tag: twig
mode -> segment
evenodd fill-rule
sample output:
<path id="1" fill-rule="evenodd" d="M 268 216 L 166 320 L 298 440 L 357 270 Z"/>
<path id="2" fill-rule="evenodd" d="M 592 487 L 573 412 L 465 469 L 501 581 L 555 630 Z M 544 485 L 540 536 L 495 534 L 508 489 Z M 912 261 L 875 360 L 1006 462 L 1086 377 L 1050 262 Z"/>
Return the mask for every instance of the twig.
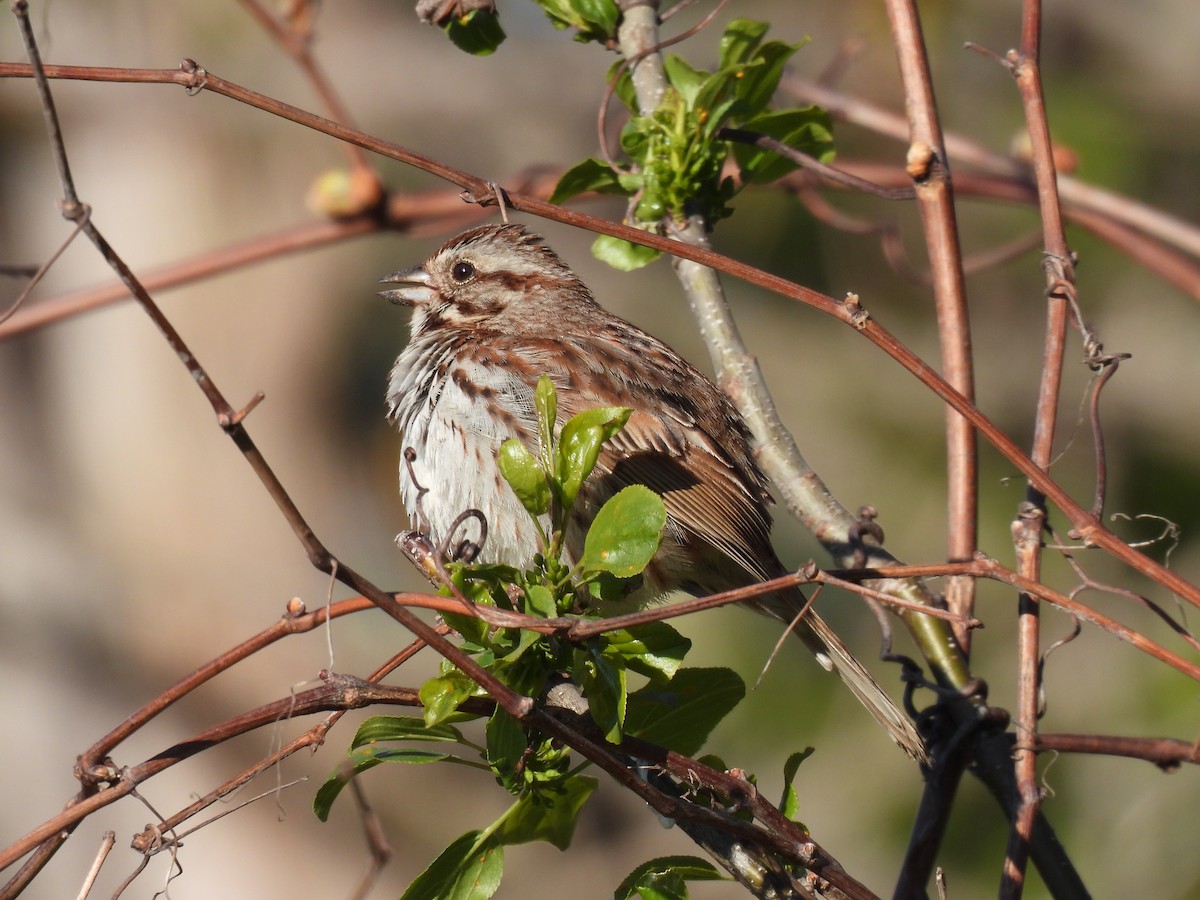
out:
<path id="1" fill-rule="evenodd" d="M 116 834 L 110 830 L 104 833 L 100 847 L 90 869 L 79 891 L 78 900 L 85 900 L 90 892 L 108 855 L 115 844 Z"/>
<path id="2" fill-rule="evenodd" d="M 1022 98 L 1042 221 L 1047 289 L 1047 321 L 1031 458 L 1041 469 L 1048 470 L 1052 459 L 1065 352 L 1065 335 L 1075 298 L 1073 259 L 1065 237 L 1052 144 L 1040 74 L 1041 0 L 1024 0 L 1020 49 L 1006 56 Z M 1024 592 L 1019 597 L 1018 642 L 1018 700 L 1014 720 L 1018 740 L 1014 755 L 1018 807 L 1012 819 L 999 896 L 1018 900 L 1025 884 L 1025 870 L 1041 799 L 1035 750 L 1041 693 L 1040 617 L 1037 602 Z M 1041 580 L 1041 540 L 1047 514 L 1043 492 L 1031 485 L 1013 528 L 1020 574 L 1033 581 Z M 1096 445 L 1102 449 L 1103 441 L 1097 432 Z"/>
<path id="3" fill-rule="evenodd" d="M 821 162 L 810 155 L 797 150 L 778 140 L 767 135 L 742 129 L 721 128 L 718 133 L 719 138 L 759 147 L 788 158 L 802 168 L 817 175 L 826 182 L 853 189 L 886 200 L 910 200 L 916 198 L 916 192 L 910 187 L 890 187 L 872 182 L 839 168 Z"/>
<path id="4" fill-rule="evenodd" d="M 1059 174 L 1058 189 L 1064 203 L 1077 212 L 1085 212 L 1128 228 L 1133 228 L 1196 257 L 1200 257 L 1200 226 L 1166 213 L 1134 199 L 1080 180 L 1068 174 Z M 789 75 L 781 83 L 784 88 L 798 97 L 820 105 L 837 118 L 902 141 L 907 139 L 908 129 L 904 118 L 881 107 L 811 81 Z M 1029 166 L 1024 161 L 992 152 L 981 144 L 956 134 L 947 134 L 946 149 L 951 159 L 968 164 L 980 170 L 1028 184 L 1031 180 Z"/>
<path id="5" fill-rule="evenodd" d="M 7 309 L 0 313 L 0 326 L 16 314 L 22 305 L 50 269 L 54 265 L 80 232 L 84 224 L 90 216 L 90 209 L 86 207 L 79 221 L 56 251 L 31 275 L 28 282 L 19 295 Z"/>
<path id="6" fill-rule="evenodd" d="M 1118 756 L 1149 761 L 1165 771 L 1174 771 L 1184 764 L 1200 765 L 1200 747 L 1198 743 L 1166 738 L 1141 738 L 1084 734 L 1052 734 L 1042 733 L 1037 736 L 1037 750 L 1042 751 Z"/>
<path id="7" fill-rule="evenodd" d="M 887 0 L 887 8 L 906 101 L 909 143 L 906 168 L 915 189 L 931 270 L 942 366 L 945 379 L 969 401 L 975 396 L 971 337 L 953 188 L 917 7 L 914 0 Z M 950 561 L 971 559 L 977 548 L 978 514 L 978 473 L 977 440 L 970 422 L 949 409 L 946 414 L 947 489 L 947 556 Z M 946 606 L 967 619 L 973 615 L 975 585 L 972 579 L 951 578 L 946 585 Z M 964 629 L 954 630 L 963 654 L 970 654 L 970 636 Z"/>
<path id="8" fill-rule="evenodd" d="M 366 598 L 354 598 L 336 603 L 331 607 L 322 606 L 311 613 L 287 614 L 271 626 L 211 661 L 163 692 L 123 721 L 80 756 L 76 766 L 76 775 L 86 783 L 97 784 L 114 780 L 120 774 L 104 761 L 114 748 L 176 702 L 217 675 L 282 638 L 310 631 L 325 623 L 329 616 L 338 617 L 374 608 Z"/>

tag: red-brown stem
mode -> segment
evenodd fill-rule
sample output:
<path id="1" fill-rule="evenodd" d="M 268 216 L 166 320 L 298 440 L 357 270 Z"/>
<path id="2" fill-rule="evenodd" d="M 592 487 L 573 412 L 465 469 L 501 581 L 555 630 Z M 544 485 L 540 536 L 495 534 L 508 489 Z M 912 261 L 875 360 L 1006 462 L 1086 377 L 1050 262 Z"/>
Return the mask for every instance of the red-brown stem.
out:
<path id="1" fill-rule="evenodd" d="M 363 598 L 353 598 L 319 608 L 297 617 L 285 615 L 267 628 L 207 663 L 166 690 L 127 718 L 80 756 L 77 765 L 77 777 L 89 778 L 91 770 L 102 763 L 114 748 L 176 702 L 212 678 L 273 643 L 287 636 L 307 632 L 325 623 L 330 619 L 372 608 L 370 601 Z"/>
<path id="2" fill-rule="evenodd" d="M 1193 256 L 1200 256 L 1200 226 L 1134 199 L 1060 173 L 1058 179 L 1058 190 L 1067 209 L 1110 221 L 1123 229 L 1136 231 Z M 836 118 L 900 140 L 907 139 L 908 128 L 904 118 L 869 102 L 796 77 L 785 77 L 782 86 L 800 98 L 821 105 Z M 1025 184 L 1030 180 L 1029 166 L 1024 160 L 995 153 L 973 140 L 952 133 L 946 136 L 946 146 L 952 159 L 998 177 Z"/>
<path id="3" fill-rule="evenodd" d="M 974 381 L 970 330 L 953 189 L 918 12 L 914 0 L 888 0 L 887 7 L 905 95 L 909 126 L 908 172 L 914 185 L 930 261 L 944 377 L 964 398 L 974 401 Z M 978 469 L 976 436 L 970 422 L 952 409 L 946 410 L 948 512 L 947 517 L 947 552 L 949 561 L 970 560 L 977 549 L 977 483 Z M 946 601 L 950 610 L 969 620 L 974 614 L 974 579 L 955 577 L 946 582 Z M 969 653 L 969 630 L 957 626 L 954 633 L 965 655 Z"/>
<path id="4" fill-rule="evenodd" d="M 1031 458 L 1042 471 L 1048 471 L 1052 458 L 1070 309 L 1068 301 L 1074 290 L 1073 263 L 1065 237 L 1057 186 L 1057 176 L 1039 69 L 1041 17 L 1040 0 L 1024 0 L 1020 52 L 1008 54 L 1023 103 L 1043 231 L 1047 293 L 1047 321 Z M 1016 900 L 1022 895 L 1035 820 L 1040 806 L 1041 794 L 1038 782 L 1036 742 L 1040 692 L 1040 622 L 1038 600 L 1024 592 L 1019 599 L 1018 640 L 1018 698 L 1013 720 L 1017 738 L 1014 757 L 1018 804 L 1011 826 L 1000 891 L 1003 900 Z M 1047 514 L 1043 492 L 1031 484 L 1022 512 L 1014 526 L 1019 574 L 1035 582 L 1041 579 L 1041 539 Z"/>

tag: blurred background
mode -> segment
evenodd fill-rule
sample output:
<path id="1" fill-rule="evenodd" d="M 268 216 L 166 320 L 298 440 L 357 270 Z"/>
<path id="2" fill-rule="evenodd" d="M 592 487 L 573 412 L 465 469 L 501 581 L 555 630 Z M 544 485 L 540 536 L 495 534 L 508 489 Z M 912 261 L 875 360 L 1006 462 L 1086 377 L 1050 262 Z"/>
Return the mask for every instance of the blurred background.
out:
<path id="1" fill-rule="evenodd" d="M 330 591 L 148 318 L 129 301 L 0 341 L 0 796 L 0 846 L 56 813 L 76 789 L 70 770 L 78 754 L 167 685 L 274 621 L 294 595 L 316 608 Z M 383 419 L 385 374 L 407 338 L 406 314 L 374 296 L 380 276 L 420 261 L 448 235 L 378 234 L 271 261 L 157 295 L 164 310 L 235 407 L 265 391 L 247 427 L 316 532 L 332 551 L 382 587 L 423 589 L 392 543 L 409 525 L 395 491 L 399 440 Z M 315 178 L 346 160 L 335 141 L 212 94 L 189 97 L 178 86 L 57 82 L 53 86 L 79 191 L 111 245 L 139 272 L 316 219 L 304 201 Z M 350 0 L 322 8 L 314 51 L 360 129 L 498 182 L 528 165 L 567 166 L 597 152 L 595 119 L 611 54 L 554 30 L 532 4 L 512 1 L 500 9 L 509 40 L 489 59 L 465 56 L 403 3 Z M 875 505 L 891 552 L 912 563 L 945 557 L 943 411 L 938 402 L 867 342 L 809 309 L 729 281 L 736 317 L 806 455 L 846 506 Z M 1043 63 L 1052 131 L 1079 158 L 1078 176 L 1192 221 L 1198 219 L 1200 20 L 1185 3 L 1095 4 L 1048 3 Z M 1200 404 L 1196 301 L 1078 229 L 1080 304 L 1109 351 L 1133 353 L 1103 395 L 1111 512 L 1160 515 L 1183 528 L 1170 563 L 1187 578 L 1200 578 Z M 876 892 L 889 894 L 921 789 L 915 771 L 838 686 L 800 653 L 784 653 L 707 748 L 757 776 L 767 797 L 778 798 L 783 762 L 794 749 L 817 747 L 797 778 L 801 817 L 822 845 Z M 1194 770 L 1167 775 L 1140 761 L 1044 759 L 1048 816 L 1097 895 L 1191 897 L 1200 892 L 1200 861 L 1191 850 L 1200 790 Z M 361 714 L 347 716 L 319 753 L 287 759 L 279 780 L 310 778 L 187 838 L 170 896 L 346 897 L 369 862 L 349 797 L 321 825 L 310 812 L 313 792 L 347 747 Z M 190 56 L 214 74 L 309 110 L 322 110 L 300 72 L 237 3 L 30 3 L 47 63 L 171 69 Z M 746 192 L 713 238 L 717 249 L 837 297 L 854 290 L 874 317 L 935 364 L 938 350 L 929 292 L 889 270 L 875 240 L 832 231 L 781 192 Z M 1196 734 L 1198 687 L 1107 635 L 1089 630 L 1048 661 L 1046 730 L 1190 738 Z M 133 765 L 206 727 L 310 684 L 321 668 L 364 675 L 410 639 L 380 612 L 335 621 L 331 662 L 324 632 L 288 639 L 221 676 L 117 749 L 117 764 Z M 1004 153 L 1019 138 L 1023 116 L 1012 78 L 996 63 L 961 48 L 969 40 L 1002 53 L 1019 40 L 1018 4 L 925 3 L 924 21 L 945 127 Z M 651 856 L 696 852 L 632 797 L 606 784 L 587 805 L 569 856 L 545 846 L 511 848 L 499 897 L 608 896 L 628 871 Z M 1022 444 L 1030 439 L 1044 323 L 1040 257 L 1035 251 L 969 279 L 980 407 Z M 454 837 L 491 821 L 509 802 L 487 777 L 456 767 L 385 767 L 362 779 L 398 851 L 370 896 L 393 897 Z M 0 80 L 0 263 L 39 265 L 70 232 L 55 205 L 61 196 L 31 80 Z M 828 4 L 739 3 L 735 14 L 772 21 L 771 38 L 813 40 L 793 60 L 796 74 L 816 78 L 850 38 L 862 44 L 837 86 L 894 111 L 904 108 L 882 5 L 846 0 Z M 590 258 L 590 235 L 532 221 L 605 302 L 707 368 L 707 358 L 667 264 L 621 275 Z M 942 857 L 953 896 L 985 896 L 997 885 L 1006 829 L 995 803 L 968 777 Z M 156 815 L 129 798 L 83 824 L 27 896 L 74 896 L 105 828 L 119 835 L 98 890 L 111 892 L 137 862 L 126 841 Z M 152 779 L 140 793 L 166 816 L 315 723 L 265 728 Z M 776 626 L 735 609 L 682 622 L 696 644 L 690 664 L 731 666 L 752 684 L 772 650 Z M 982 584 L 973 664 L 1000 707 L 1014 703 L 1013 592 Z M 1090 435 L 1079 417 L 1088 376 L 1077 339 L 1069 351 L 1057 476 L 1079 498 L 1091 497 Z M 1025 488 L 1013 469 L 985 446 L 981 474 L 981 546 L 1009 564 L 1009 524 Z M 1038 229 L 1033 210 L 965 201 L 958 211 L 966 252 L 985 250 Z M 77 240 L 29 303 L 112 280 L 100 256 Z M 827 593 L 821 608 L 864 658 L 874 658 L 878 629 L 859 603 Z M 915 265 L 925 266 L 913 210 L 840 192 L 832 201 L 858 215 L 898 222 Z M 849 126 L 836 130 L 841 157 L 902 163 L 905 147 Z M 1081 597 L 1181 652 L 1183 646 L 1124 600 L 1092 591 Z M 786 563 L 825 562 L 818 545 L 782 514 L 775 542 Z M 709 67 L 730 5 L 718 22 L 674 51 Z M 442 188 L 426 174 L 377 160 L 391 190 Z M 1101 558 L 1081 557 L 1091 574 L 1172 601 Z M 0 17 L 0 60 L 25 61 L 15 20 Z M 128 896 L 149 896 L 167 877 L 167 859 L 156 858 Z M 432 655 L 401 670 L 395 683 L 418 684 L 436 665 Z M 1068 591 L 1077 581 L 1049 554 L 1047 580 Z M 1047 645 L 1071 626 L 1051 610 L 1043 618 Z M 1133 541 L 1156 535 L 1160 522 L 1116 526 Z M 709 10 L 705 2 L 670 23 L 673 35 Z M 738 887 L 698 886 L 698 897 L 740 896 Z M 250 785 L 234 802 L 274 789 L 274 775 Z M 622 205 L 593 203 L 588 210 L 618 219 Z M 897 669 L 878 665 L 879 678 L 897 688 Z"/>

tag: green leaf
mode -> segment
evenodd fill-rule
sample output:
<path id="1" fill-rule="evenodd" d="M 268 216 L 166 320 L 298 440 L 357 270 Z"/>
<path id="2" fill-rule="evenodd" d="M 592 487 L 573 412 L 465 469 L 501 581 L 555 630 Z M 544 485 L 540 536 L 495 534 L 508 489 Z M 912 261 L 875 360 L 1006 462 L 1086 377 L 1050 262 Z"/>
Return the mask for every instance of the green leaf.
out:
<path id="1" fill-rule="evenodd" d="M 795 149 L 824 162 L 831 160 L 834 153 L 831 125 L 827 113 L 818 107 L 811 107 L 766 113 L 745 121 L 740 127 L 748 131 L 765 134 Z M 773 151 L 765 150 L 753 145 L 734 142 L 733 151 L 745 182 L 768 183 L 795 169 L 797 164 Z"/>
<path id="2" fill-rule="evenodd" d="M 480 831 L 472 831 L 463 835 L 450 844 L 437 858 L 409 887 L 400 900 L 485 900 L 493 895 L 497 889 L 503 873 L 503 849 L 500 843 Z"/>
<path id="3" fill-rule="evenodd" d="M 688 856 L 669 856 L 651 860 L 640 865 L 628 875 L 614 893 L 614 900 L 627 900 L 636 893 L 644 900 L 685 900 L 688 895 L 684 881 L 728 880 L 715 866 L 705 860 Z"/>
<path id="4" fill-rule="evenodd" d="M 544 374 L 539 377 L 535 392 L 535 405 L 538 413 L 539 445 L 544 461 L 549 465 L 549 453 L 553 443 L 553 437 L 557 416 L 557 396 L 555 387 L 550 377 Z"/>
<path id="5" fill-rule="evenodd" d="M 653 116 L 635 115 L 623 127 L 620 138 L 621 148 L 629 157 L 639 163 L 644 163 L 648 154 L 648 149 L 653 137 L 662 131 L 662 126 Z"/>
<path id="6" fill-rule="evenodd" d="M 765 110 L 775 94 L 787 63 L 791 57 L 806 41 L 793 44 L 776 41 L 772 41 L 763 45 L 757 52 L 751 65 L 745 67 L 742 78 L 737 83 L 737 94 L 745 104 L 750 116 Z"/>
<path id="7" fill-rule="evenodd" d="M 431 727 L 426 725 L 422 719 L 411 717 L 389 716 L 374 716 L 363 722 L 357 730 L 351 745 L 353 749 L 375 742 L 408 740 L 465 742 L 462 733 L 456 728 L 444 722 Z"/>
<path id="8" fill-rule="evenodd" d="M 585 572 L 606 571 L 623 578 L 631 577 L 642 573 L 659 548 L 666 521 L 665 505 L 658 494 L 642 485 L 629 485 L 608 500 L 597 513 L 587 533 L 580 563 Z"/>
<path id="9" fill-rule="evenodd" d="M 669 683 L 653 683 L 630 695 L 625 723 L 625 732 L 690 756 L 694 755 L 703 745 L 711 731 L 744 697 L 745 687 L 740 677 L 731 670 L 723 668 L 681 668 Z"/>
<path id="10" fill-rule="evenodd" d="M 561 204 L 572 198 L 584 193 L 590 192 L 625 195 L 627 192 L 619 180 L 619 173 L 607 163 L 595 158 L 588 158 L 570 169 L 562 175 L 549 199 L 550 203 Z"/>
<path id="11" fill-rule="evenodd" d="M 666 76 L 671 85 L 677 90 L 689 107 L 693 106 L 694 101 L 698 92 L 708 76 L 705 72 L 695 69 L 682 58 L 674 54 L 667 54 L 663 61 Z"/>
<path id="12" fill-rule="evenodd" d="M 614 94 L 622 103 L 630 113 L 635 115 L 640 112 L 636 95 L 636 88 L 632 80 L 631 67 L 626 65 L 621 60 L 611 66 L 607 74 L 607 81 L 611 82 L 615 74 L 616 80 L 613 89 Z"/>
<path id="13" fill-rule="evenodd" d="M 527 747 L 527 741 L 521 722 L 513 716 L 497 706 L 485 729 L 487 749 L 487 758 L 494 772 L 502 778 L 509 778 L 516 772 L 516 767 Z"/>
<path id="14" fill-rule="evenodd" d="M 600 407 L 582 412 L 574 416 L 564 424 L 559 436 L 558 455 L 558 478 L 562 494 L 562 504 L 565 510 L 572 505 L 584 480 L 590 475 L 596 463 L 603 443 L 621 431 L 633 410 L 627 407 Z"/>
<path id="15" fill-rule="evenodd" d="M 461 17 L 453 17 L 445 24 L 445 31 L 453 43 L 465 52 L 478 56 L 484 56 L 492 54 L 505 39 L 506 35 L 494 10 L 476 9 Z"/>
<path id="16" fill-rule="evenodd" d="M 578 32 L 575 39 L 581 42 L 592 40 L 605 42 L 616 37 L 616 27 L 619 17 L 619 11 L 614 0 L 536 0 L 557 29 L 575 28 Z"/>
<path id="17" fill-rule="evenodd" d="M 477 688 L 474 682 L 464 673 L 457 669 L 453 669 L 444 674 L 430 679 L 419 690 L 419 698 L 424 706 L 424 720 L 427 726 L 434 726 L 443 721 L 456 711 L 460 704 L 475 693 Z"/>
<path id="18" fill-rule="evenodd" d="M 576 775 L 565 780 L 558 791 L 541 791 L 536 794 L 528 793 L 519 798 L 502 820 L 494 835 L 499 844 L 510 845 L 543 840 L 564 851 L 569 849 L 578 815 L 583 805 L 598 785 L 598 781 L 591 777 Z"/>
<path id="19" fill-rule="evenodd" d="M 535 518 L 546 513 L 550 505 L 550 490 L 545 471 L 537 459 L 518 439 L 510 438 L 502 443 L 497 455 L 497 463 L 501 474 L 509 484 L 528 513 Z"/>
<path id="20" fill-rule="evenodd" d="M 808 747 L 803 751 L 799 751 L 790 755 L 785 764 L 784 773 L 784 791 L 779 807 L 780 811 L 789 819 L 794 819 L 798 812 L 799 803 L 793 782 L 800 765 L 814 752 L 814 748 Z"/>
<path id="21" fill-rule="evenodd" d="M 607 653 L 592 644 L 584 648 L 576 649 L 574 656 L 574 674 L 584 691 L 593 720 L 609 742 L 618 743 L 621 739 L 627 708 L 626 668 L 623 658 L 617 653 Z"/>
<path id="22" fill-rule="evenodd" d="M 610 573 L 601 571 L 590 575 L 586 584 L 589 595 L 602 603 L 613 603 L 621 601 L 640 586 L 641 579 L 621 579 Z"/>
<path id="23" fill-rule="evenodd" d="M 317 792 L 313 802 L 314 812 L 321 821 L 327 821 L 332 805 L 343 788 L 354 778 L 363 772 L 384 762 L 426 763 L 450 760 L 462 762 L 449 754 L 407 747 L 384 747 L 369 745 L 350 751 L 347 759 L 337 766 Z"/>
<path id="24" fill-rule="evenodd" d="M 659 621 L 604 633 L 610 648 L 621 655 L 625 660 L 627 667 L 649 677 L 668 681 L 675 676 L 692 643 L 666 622 Z"/>
<path id="25" fill-rule="evenodd" d="M 745 19 L 735 19 L 728 24 L 720 42 L 719 67 L 723 69 L 743 64 L 751 58 L 769 28 L 769 23 Z"/>
<path id="26" fill-rule="evenodd" d="M 553 592 L 544 585 L 531 585 L 525 589 L 527 604 L 526 614 L 537 615 L 548 618 L 552 618 L 558 615 L 558 611 Z"/>
<path id="27" fill-rule="evenodd" d="M 593 242 L 592 251 L 595 258 L 621 271 L 634 271 L 647 265 L 655 260 L 661 255 L 661 251 L 606 235 L 601 235 Z"/>
<path id="28" fill-rule="evenodd" d="M 705 131 L 710 134 L 723 123 L 725 116 L 738 98 L 737 91 L 740 70 L 725 69 L 717 72 L 707 77 L 695 100 L 695 109 L 704 111 L 705 119 Z"/>

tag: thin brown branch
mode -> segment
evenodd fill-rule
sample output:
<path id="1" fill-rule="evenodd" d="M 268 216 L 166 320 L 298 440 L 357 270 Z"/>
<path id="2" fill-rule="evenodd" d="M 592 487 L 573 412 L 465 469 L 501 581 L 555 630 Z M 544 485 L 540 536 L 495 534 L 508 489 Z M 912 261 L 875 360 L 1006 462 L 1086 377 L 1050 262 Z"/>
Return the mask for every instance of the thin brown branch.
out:
<path id="1" fill-rule="evenodd" d="M 718 133 L 719 138 L 755 146 L 774 152 L 789 159 L 805 170 L 818 176 L 826 182 L 855 190 L 887 200 L 910 200 L 915 198 L 916 192 L 910 187 L 890 187 L 872 182 L 840 168 L 823 163 L 810 155 L 803 153 L 768 135 L 742 129 L 722 128 Z"/>
<path id="2" fill-rule="evenodd" d="M 1042 733 L 1037 736 L 1036 749 L 1040 752 L 1052 752 L 1118 756 L 1148 761 L 1168 772 L 1176 770 L 1183 764 L 1200 765 L 1200 743 L 1167 738 L 1140 738 L 1086 734 L 1053 734 Z"/>
<path id="3" fill-rule="evenodd" d="M 1064 197 L 1064 214 L 1069 221 L 1089 231 L 1159 277 L 1171 283 L 1193 298 L 1200 299 L 1200 265 L 1154 236 L 1136 229 L 1103 213 L 1070 202 Z M 979 172 L 959 169 L 953 175 L 957 195 L 1004 201 L 1029 206 L 1037 204 L 1037 191 L 1029 178 Z M 841 159 L 838 170 L 855 174 L 877 184 L 899 186 L 907 184 L 909 179 L 906 173 L 898 166 L 865 161 Z"/>
<path id="4" fill-rule="evenodd" d="M 1200 681 L 1200 665 L 1163 647 L 1139 632 L 1091 608 L 1067 595 L 1019 574 L 989 557 L 978 555 L 972 562 L 954 564 L 902 566 L 856 570 L 830 570 L 831 575 L 848 580 L 896 579 L 958 575 L 969 575 L 993 579 L 1060 608 L 1065 612 L 1099 628 L 1126 642 L 1193 679 Z"/>
<path id="5" fill-rule="evenodd" d="M 1069 214 L 1098 217 L 1127 229 L 1133 229 L 1195 257 L 1200 257 L 1200 225 L 1178 218 L 1134 199 L 1060 173 L 1058 180 L 1059 194 Z M 781 86 L 798 97 L 820 105 L 836 118 L 901 141 L 907 140 L 908 130 L 904 117 L 866 101 L 795 76 L 785 76 Z M 982 145 L 965 137 L 951 133 L 947 135 L 945 145 L 951 159 L 999 177 L 1032 186 L 1033 181 L 1028 163 L 1024 160 L 993 152 Z M 957 182 L 962 172 L 955 172 Z"/>
<path id="6" fill-rule="evenodd" d="M 422 192 L 393 192 L 385 199 L 380 210 L 307 223 L 215 249 L 156 268 L 148 269 L 142 275 L 142 283 L 152 294 L 252 265 L 365 235 L 384 228 L 416 236 L 439 234 L 471 224 L 486 214 L 479 206 L 465 205 L 457 192 L 436 189 Z M 126 286 L 118 280 L 45 299 L 25 308 L 10 321 L 0 321 L 0 340 L 45 326 L 132 297 Z M 518 191 L 542 198 L 549 196 L 562 170 L 533 166 L 513 174 L 510 180 Z"/>
<path id="7" fill-rule="evenodd" d="M 373 608 L 373 604 L 364 598 L 353 598 L 300 615 L 292 615 L 290 611 L 274 624 L 209 662 L 167 689 L 123 721 L 79 757 L 76 770 L 77 776 L 86 782 L 95 783 L 111 781 L 116 774 L 105 760 L 114 748 L 172 705 L 217 675 L 282 638 L 310 631 L 324 624 L 330 619 Z"/>
<path id="8" fill-rule="evenodd" d="M 1076 301 L 1073 257 L 1066 241 L 1057 184 L 1058 179 L 1040 74 L 1041 0 L 1024 0 L 1020 51 L 1009 51 L 1008 60 L 1022 99 L 1043 231 L 1044 263 L 1047 286 L 1047 325 L 1030 457 L 1041 469 L 1050 470 L 1062 382 L 1067 327 Z M 1018 699 L 1013 721 L 1018 738 L 1014 754 L 1018 807 L 1011 824 L 1000 891 L 1001 897 L 1016 900 L 1022 894 L 1035 823 L 1041 801 L 1035 745 L 1041 694 L 1040 618 L 1036 600 L 1023 592 L 1018 601 Z M 1045 496 L 1031 484 L 1013 529 L 1020 575 L 1036 581 L 1041 575 L 1041 539 L 1046 520 Z M 1096 447 L 1103 448 L 1102 436 L 1096 433 Z M 1103 470 L 1096 477 L 1103 483 Z"/>
<path id="9" fill-rule="evenodd" d="M 970 328 L 953 187 L 918 10 L 914 0 L 888 0 L 887 7 L 905 96 L 909 131 L 906 169 L 914 185 L 930 263 L 943 375 L 964 398 L 974 400 L 974 373 Z M 949 409 L 946 414 L 947 482 L 947 556 L 950 561 L 970 559 L 977 550 L 978 512 L 978 473 L 977 440 L 970 422 Z M 951 578 L 946 585 L 946 606 L 966 619 L 974 615 L 974 580 L 967 578 Z M 966 630 L 956 629 L 955 635 L 964 654 L 969 654 L 970 638 Z"/>

